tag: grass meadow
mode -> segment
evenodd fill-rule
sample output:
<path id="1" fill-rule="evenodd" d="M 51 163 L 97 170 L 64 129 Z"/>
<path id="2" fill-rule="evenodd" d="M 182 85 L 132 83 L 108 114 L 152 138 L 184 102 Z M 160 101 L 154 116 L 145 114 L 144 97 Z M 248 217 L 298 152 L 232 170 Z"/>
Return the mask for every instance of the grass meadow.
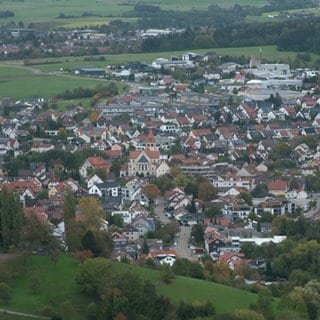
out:
<path id="1" fill-rule="evenodd" d="M 72 27 L 84 25 L 94 25 L 102 23 L 101 17 L 118 17 L 133 10 L 133 6 L 137 3 L 135 0 L 129 0 L 125 1 L 119 0 L 98 0 L 94 1 L 80 0 L 25 0 L 21 1 L 3 0 L 1 3 L 1 10 L 10 10 L 15 13 L 15 17 L 3 18 L 0 19 L 0 24 L 4 24 L 12 20 L 17 22 L 22 21 L 27 25 L 32 22 L 35 23 L 49 23 L 54 26 L 61 25 L 65 27 Z M 215 4 L 224 7 L 231 7 L 235 4 L 260 6 L 264 4 L 265 0 L 227 0 L 223 1 L 215 0 L 199 0 L 195 2 L 191 0 L 154 0 L 151 4 L 160 6 L 164 10 L 179 10 L 206 9 L 208 5 Z M 91 17 L 82 17 L 83 13 L 90 13 Z M 61 13 L 68 17 L 63 19 L 58 18 Z M 146 0 L 142 0 L 138 3 L 151 3 Z M 76 17 L 77 21 L 72 18 L 69 17 Z M 82 22 L 88 19 L 90 19 L 86 22 Z"/>
<path id="2" fill-rule="evenodd" d="M 54 266 L 47 256 L 32 256 L 28 258 L 26 270 L 20 267 L 21 271 L 11 285 L 12 291 L 12 301 L 5 307 L 10 310 L 34 314 L 39 314 L 46 308 L 59 308 L 60 304 L 65 301 L 70 301 L 75 306 L 80 319 L 84 319 L 84 309 L 87 304 L 87 300 L 79 292 L 75 279 L 79 264 L 72 257 L 64 255 L 60 257 L 56 266 Z M 241 309 L 246 308 L 257 300 L 257 295 L 255 294 L 211 282 L 183 277 L 178 276 L 170 285 L 164 285 L 160 283 L 160 275 L 158 271 L 115 262 L 119 271 L 129 270 L 135 273 L 142 278 L 150 281 L 156 284 L 159 293 L 169 297 L 174 303 L 178 303 L 181 299 L 187 302 L 200 301 L 211 301 L 214 305 L 218 313 L 232 312 L 236 309 Z M 30 279 L 36 274 L 38 279 L 39 287 L 33 292 L 30 286 Z"/>
<path id="3" fill-rule="evenodd" d="M 62 93 L 67 89 L 72 90 L 79 87 L 88 88 L 92 89 L 99 85 L 108 83 L 106 80 L 87 78 L 66 74 L 58 74 L 42 73 L 35 69 L 30 69 L 15 65 L 12 66 L 0 65 L 0 100 L 5 97 L 9 97 L 15 100 L 21 100 L 31 98 L 43 97 L 47 98 L 54 99 L 56 95 Z M 90 98 L 83 98 L 85 99 L 65 100 L 55 100 L 59 109 L 64 109 L 70 105 L 75 105 L 81 103 L 85 107 L 90 106 Z M 120 83 L 119 84 L 120 91 L 124 90 Z"/>

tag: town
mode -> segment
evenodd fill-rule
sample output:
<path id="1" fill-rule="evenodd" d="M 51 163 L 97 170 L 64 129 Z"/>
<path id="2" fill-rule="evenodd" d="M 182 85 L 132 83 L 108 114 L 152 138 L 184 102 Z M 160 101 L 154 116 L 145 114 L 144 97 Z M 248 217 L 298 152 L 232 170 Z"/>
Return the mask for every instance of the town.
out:
<path id="1" fill-rule="evenodd" d="M 315 221 L 319 218 L 318 199 L 319 186 L 317 181 L 320 152 L 318 138 L 320 123 L 320 109 L 316 71 L 299 69 L 293 70 L 286 64 L 264 64 L 254 57 L 245 66 L 231 61 L 220 65 L 213 70 L 209 62 L 220 58 L 214 53 L 203 55 L 187 53 L 180 57 L 158 58 L 150 66 L 140 61 L 141 70 L 134 72 L 129 65 L 103 69 L 99 68 L 80 67 L 70 72 L 83 77 L 95 77 L 126 81 L 130 92 L 116 96 L 108 101 L 101 100 L 89 111 L 80 106 L 60 112 L 48 108 L 48 101 L 40 98 L 17 102 L 7 97 L 0 102 L 2 108 L 0 151 L 2 159 L 1 187 L 19 193 L 25 216 L 34 214 L 55 225 L 55 234 L 65 242 L 63 206 L 67 189 L 71 190 L 76 199 L 94 198 L 103 210 L 104 228 L 109 231 L 114 243 L 112 254 L 113 259 L 138 260 L 146 254 L 159 263 L 172 265 L 180 257 L 201 262 L 201 257 L 206 254 L 216 261 L 227 263 L 232 271 L 239 262 L 256 265 L 240 251 L 242 244 L 281 243 L 287 236 L 277 232 L 273 224 L 283 216 L 308 218 Z M 78 166 L 67 157 L 69 153 L 83 160 Z M 174 76 L 182 74 L 186 80 L 182 83 Z"/>

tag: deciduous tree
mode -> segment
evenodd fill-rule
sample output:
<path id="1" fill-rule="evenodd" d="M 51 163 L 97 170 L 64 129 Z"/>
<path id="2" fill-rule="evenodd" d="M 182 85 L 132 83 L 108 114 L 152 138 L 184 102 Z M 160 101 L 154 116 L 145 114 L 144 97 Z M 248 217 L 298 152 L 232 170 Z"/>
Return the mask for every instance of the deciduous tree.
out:
<path id="1" fill-rule="evenodd" d="M 1 230 L 0 239 L 2 243 L 4 248 L 7 249 L 11 246 L 17 246 L 20 242 L 21 231 L 23 219 L 22 205 L 17 194 L 13 192 L 9 192 L 6 187 L 1 191 L 0 198 L 0 218 Z"/>

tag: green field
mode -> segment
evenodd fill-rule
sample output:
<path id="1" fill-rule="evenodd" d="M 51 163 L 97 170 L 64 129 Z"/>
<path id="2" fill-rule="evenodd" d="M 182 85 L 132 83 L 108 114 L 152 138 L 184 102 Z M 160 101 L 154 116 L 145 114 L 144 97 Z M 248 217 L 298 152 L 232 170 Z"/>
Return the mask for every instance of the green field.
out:
<path id="1" fill-rule="evenodd" d="M 311 13 L 315 15 L 315 16 L 319 16 L 320 14 L 320 8 L 302 8 L 304 9 L 299 9 L 287 10 L 284 12 L 279 12 L 279 11 L 263 13 L 261 16 L 248 16 L 246 19 L 247 22 L 275 22 L 282 21 L 288 17 L 285 16 L 289 16 L 295 14 Z"/>
<path id="2" fill-rule="evenodd" d="M 74 76 L 72 71 L 75 67 L 82 66 L 98 67 L 105 68 L 110 65 L 121 64 L 132 61 L 141 61 L 150 63 L 156 58 L 162 57 L 179 56 L 187 51 L 177 51 L 175 52 L 160 52 L 154 53 L 132 54 L 104 55 L 102 61 L 99 56 L 93 57 L 95 61 L 87 61 L 89 57 L 70 57 L 52 58 L 28 60 L 28 65 L 24 65 L 24 61 L 8 61 L 0 63 L 0 100 L 4 97 L 11 97 L 17 100 L 35 97 L 43 97 L 52 98 L 67 89 L 72 90 L 78 87 L 93 88 L 99 84 L 104 83 L 104 80 Z M 198 50 L 193 50 L 199 54 L 203 54 L 207 52 L 213 51 L 222 56 L 246 56 L 248 61 L 251 56 L 258 56 L 260 48 L 262 59 L 271 62 L 280 62 L 287 63 L 294 60 L 296 56 L 296 52 L 277 51 L 275 46 L 262 46 L 264 47 L 224 48 L 217 48 Z M 64 106 L 81 102 L 88 106 L 88 99 L 84 100 L 70 101 L 59 102 Z M 311 54 L 311 64 L 315 61 L 320 58 L 319 55 Z"/>
<path id="3" fill-rule="evenodd" d="M 65 26 L 71 24 L 72 26 L 91 25 L 91 22 L 99 24 L 101 21 L 101 17 L 119 17 L 123 14 L 133 10 L 133 6 L 138 2 L 134 0 L 123 1 L 121 0 L 99 0 L 95 1 L 77 0 L 25 0 L 21 1 L 3 0 L 1 3 L 1 10 L 10 10 L 15 13 L 15 17 L 5 18 L 0 18 L 0 24 L 4 24 L 12 20 L 17 22 L 22 21 L 27 25 L 32 22 L 38 23 L 41 22 L 50 22 L 54 25 L 61 25 Z M 199 0 L 196 2 L 189 0 L 154 0 L 151 4 L 160 6 L 163 10 L 177 10 L 206 9 L 208 5 L 215 4 L 225 7 L 230 7 L 236 4 L 260 6 L 266 2 L 262 0 L 227 0 L 223 1 L 213 0 Z M 81 19 L 89 19 L 81 15 L 86 12 L 96 16 L 90 18 L 90 23 L 83 23 Z M 66 16 L 71 16 L 79 18 L 75 24 L 74 19 L 59 19 L 58 16 L 63 13 Z M 148 0 L 142 0 L 138 3 L 144 2 L 150 4 Z"/>
<path id="4" fill-rule="evenodd" d="M 45 306 L 56 308 L 63 302 L 67 300 L 71 301 L 76 307 L 79 314 L 83 314 L 83 309 L 86 305 L 86 299 L 79 293 L 79 289 L 75 282 L 75 278 L 78 268 L 78 263 L 70 257 L 66 256 L 61 256 L 55 268 L 48 257 L 40 256 L 31 256 L 27 262 L 27 269 L 22 272 L 11 285 L 12 289 L 12 299 L 6 309 L 34 314 L 39 314 L 41 309 Z M 178 302 L 182 300 L 189 302 L 196 301 L 211 301 L 214 305 L 218 313 L 231 312 L 237 309 L 247 308 L 250 304 L 255 302 L 257 295 L 244 291 L 210 282 L 183 277 L 178 277 L 169 285 L 164 285 L 160 284 L 160 275 L 156 270 L 142 268 L 115 262 L 118 270 L 130 270 L 137 273 L 137 275 L 156 284 L 159 293 L 169 297 L 174 302 Z M 37 274 L 39 281 L 39 288 L 33 294 L 30 287 L 30 275 L 35 273 Z"/>
<path id="5" fill-rule="evenodd" d="M 72 90 L 79 87 L 88 88 L 92 89 L 93 88 L 100 84 L 107 84 L 107 80 L 94 79 L 75 76 L 71 74 L 58 74 L 42 73 L 35 69 L 30 69 L 15 65 L 11 66 L 0 65 L 0 99 L 6 97 L 10 97 L 16 100 L 20 100 L 30 98 L 44 97 L 53 99 L 58 94 L 62 93 L 67 89 Z M 78 99 L 74 101 L 68 100 L 67 101 L 61 100 L 57 100 L 58 107 L 62 108 L 68 105 L 74 105 L 81 102 L 83 106 L 89 106 L 89 99 Z"/>
<path id="6" fill-rule="evenodd" d="M 162 294 L 169 297 L 172 301 L 177 303 L 182 300 L 191 303 L 194 301 L 211 301 L 215 306 L 217 313 L 233 312 L 237 309 L 244 309 L 249 308 L 249 305 L 254 303 L 257 297 L 255 294 L 241 290 L 236 289 L 215 283 L 184 277 L 177 277 L 175 281 L 169 286 L 162 286 L 157 290 Z"/>
<path id="7" fill-rule="evenodd" d="M 62 68 L 65 70 L 71 70 L 79 66 L 90 66 L 103 68 L 111 65 L 127 63 L 127 62 L 140 61 L 151 63 L 156 58 L 162 57 L 169 58 L 172 56 L 178 56 L 187 52 L 185 51 L 159 52 L 135 54 L 122 54 L 98 56 L 92 57 L 97 61 L 86 61 L 89 57 L 71 57 L 73 56 L 57 58 L 31 59 L 27 61 L 32 64 L 31 67 L 46 72 L 57 72 Z M 283 51 L 277 51 L 276 46 L 262 46 L 260 47 L 248 47 L 226 48 L 197 49 L 192 51 L 199 54 L 204 54 L 208 52 L 215 52 L 222 56 L 228 55 L 231 56 L 244 56 L 248 58 L 248 63 L 251 56 L 258 56 L 261 48 L 261 55 L 262 59 L 271 62 L 288 62 L 289 59 L 292 60 L 296 57 L 297 52 Z M 18 64 L 16 63 L 23 64 L 23 61 L 17 62 L 12 62 L 8 61 L 1 64 L 0 65 L 8 66 Z M 312 61 L 319 59 L 319 55 L 311 54 Z M 103 60 L 100 60 L 99 57 L 103 57 Z"/>

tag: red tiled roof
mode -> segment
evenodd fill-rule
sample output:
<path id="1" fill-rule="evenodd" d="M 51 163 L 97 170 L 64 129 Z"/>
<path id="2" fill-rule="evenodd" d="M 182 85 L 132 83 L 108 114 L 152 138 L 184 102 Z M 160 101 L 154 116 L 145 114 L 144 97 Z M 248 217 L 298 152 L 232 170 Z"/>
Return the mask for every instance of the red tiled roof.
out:
<path id="1" fill-rule="evenodd" d="M 201 136 L 210 135 L 212 133 L 211 130 L 212 129 L 206 128 L 202 129 L 196 129 L 192 130 L 192 133 L 196 136 Z"/>
<path id="2" fill-rule="evenodd" d="M 160 154 L 159 151 L 155 150 L 145 149 L 145 153 L 152 159 L 158 159 L 160 158 Z"/>
<path id="3" fill-rule="evenodd" d="M 273 181 L 269 183 L 268 182 L 268 187 L 269 191 L 285 191 L 287 190 L 288 182 L 283 180 L 278 179 Z"/>
<path id="4" fill-rule="evenodd" d="M 110 168 L 110 164 L 104 159 L 101 157 L 89 157 L 87 159 L 93 167 L 95 169 L 108 169 Z"/>
<path id="5" fill-rule="evenodd" d="M 173 255 L 177 257 L 177 255 L 176 251 L 172 250 L 161 250 L 157 251 L 153 251 L 149 253 L 150 256 L 154 258 L 155 257 L 163 255 Z"/>

